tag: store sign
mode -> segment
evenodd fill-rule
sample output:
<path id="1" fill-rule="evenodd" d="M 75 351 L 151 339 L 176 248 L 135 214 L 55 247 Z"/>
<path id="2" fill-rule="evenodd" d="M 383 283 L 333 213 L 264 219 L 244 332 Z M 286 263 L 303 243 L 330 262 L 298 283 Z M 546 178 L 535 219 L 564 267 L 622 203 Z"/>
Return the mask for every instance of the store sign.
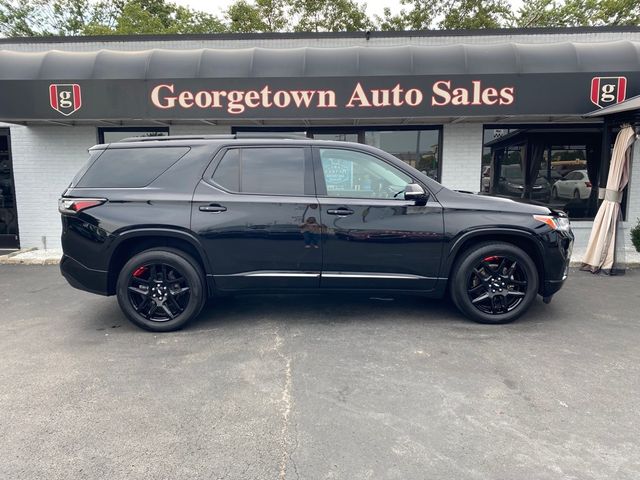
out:
<path id="1" fill-rule="evenodd" d="M 266 77 L 222 78 L 124 79 L 107 79 L 67 80 L 53 83 L 42 80 L 0 80 L 0 120 L 19 121 L 59 119 L 68 116 L 74 120 L 183 119 L 238 119 L 261 120 L 277 119 L 295 122 L 301 119 L 350 119 L 499 116 L 538 115 L 582 115 L 593 110 L 593 104 L 603 107 L 640 93 L 640 71 L 598 77 L 587 72 L 542 74 L 426 75 L 347 77 Z"/>
<path id="2" fill-rule="evenodd" d="M 626 91 L 627 79 L 623 76 L 617 77 L 594 77 L 591 82 L 591 102 L 601 108 L 619 103 L 626 99 Z"/>
<path id="3" fill-rule="evenodd" d="M 451 81 L 442 80 L 434 83 L 429 93 L 419 88 L 407 88 L 397 82 L 393 87 L 367 89 L 361 82 L 357 82 L 350 95 L 339 104 L 338 93 L 331 89 L 306 89 L 273 90 L 268 84 L 259 89 L 245 90 L 205 90 L 193 91 L 189 89 L 177 90 L 174 83 L 163 83 L 153 87 L 150 97 L 153 105 L 161 110 L 176 109 L 221 109 L 231 115 L 239 115 L 251 109 L 263 109 L 274 108 L 317 109 L 338 108 L 351 109 L 372 108 L 377 109 L 405 107 L 420 107 L 425 101 L 433 107 L 449 106 L 512 105 L 515 100 L 515 88 L 484 86 L 481 81 L 471 81 L 471 87 L 453 85 Z"/>

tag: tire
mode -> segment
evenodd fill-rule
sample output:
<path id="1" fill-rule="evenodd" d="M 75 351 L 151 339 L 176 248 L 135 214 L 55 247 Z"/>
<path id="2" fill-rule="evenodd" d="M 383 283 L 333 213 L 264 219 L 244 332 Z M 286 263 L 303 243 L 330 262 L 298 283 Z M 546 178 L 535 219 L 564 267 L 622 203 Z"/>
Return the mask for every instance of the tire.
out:
<path id="1" fill-rule="evenodd" d="M 126 263 L 118 275 L 116 291 L 118 302 L 122 311 L 132 323 L 146 330 L 157 332 L 166 332 L 180 329 L 199 314 L 203 307 L 207 298 L 206 293 L 204 274 L 200 266 L 191 256 L 177 249 L 165 247 L 150 249 L 137 254 Z M 152 273 L 156 273 L 155 279 L 152 278 Z"/>
<path id="2" fill-rule="evenodd" d="M 539 277 L 535 264 L 528 254 L 515 245 L 503 242 L 485 242 L 471 247 L 460 254 L 453 267 L 450 288 L 451 298 L 458 309 L 467 317 L 479 323 L 490 324 L 502 324 L 512 322 L 527 311 L 537 294 L 539 282 Z M 513 273 L 506 279 L 513 262 L 515 265 Z M 497 273 L 502 265 L 501 276 Z M 491 283 L 485 280 L 491 278 Z M 483 299 L 484 294 L 489 298 Z M 504 258 L 506 263 L 501 263 Z"/>

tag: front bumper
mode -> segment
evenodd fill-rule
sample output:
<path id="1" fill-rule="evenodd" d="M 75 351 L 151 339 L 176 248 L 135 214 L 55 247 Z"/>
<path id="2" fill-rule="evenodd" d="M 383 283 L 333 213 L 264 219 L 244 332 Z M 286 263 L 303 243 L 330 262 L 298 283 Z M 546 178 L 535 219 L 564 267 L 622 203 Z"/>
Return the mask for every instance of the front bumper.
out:
<path id="1" fill-rule="evenodd" d="M 109 295 L 108 290 L 108 272 L 99 270 L 90 269 L 74 259 L 64 254 L 60 263 L 60 270 L 62 274 L 71 286 L 81 290 L 105 296 Z"/>
<path id="2" fill-rule="evenodd" d="M 548 238 L 545 239 L 544 257 L 544 278 L 540 286 L 540 294 L 544 297 L 550 297 L 559 291 L 562 287 L 567 278 L 573 248 L 574 236 L 572 232 L 555 231 L 549 234 Z"/>

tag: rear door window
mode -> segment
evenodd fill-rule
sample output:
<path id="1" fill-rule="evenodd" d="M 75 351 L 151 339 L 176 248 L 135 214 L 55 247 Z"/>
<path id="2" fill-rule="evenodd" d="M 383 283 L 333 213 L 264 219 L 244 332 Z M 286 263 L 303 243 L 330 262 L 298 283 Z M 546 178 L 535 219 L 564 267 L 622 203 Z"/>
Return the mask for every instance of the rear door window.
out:
<path id="1" fill-rule="evenodd" d="M 144 147 L 140 148 L 127 148 L 107 149 L 97 158 L 78 182 L 76 187 L 105 188 L 137 188 L 147 186 L 185 155 L 189 151 L 189 147 Z"/>
<path id="2" fill-rule="evenodd" d="M 231 149 L 226 152 L 215 171 L 212 178 L 213 182 L 229 191 L 241 193 L 272 195 L 285 195 L 300 196 L 313 194 L 313 182 L 312 169 L 308 149 L 296 147 L 262 147 Z"/>

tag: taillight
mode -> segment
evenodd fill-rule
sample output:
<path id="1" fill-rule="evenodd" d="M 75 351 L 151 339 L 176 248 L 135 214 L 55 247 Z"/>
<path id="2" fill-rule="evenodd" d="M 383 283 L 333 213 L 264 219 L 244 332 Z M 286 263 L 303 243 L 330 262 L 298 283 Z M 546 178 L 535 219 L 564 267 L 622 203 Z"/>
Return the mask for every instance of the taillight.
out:
<path id="1" fill-rule="evenodd" d="M 102 204 L 106 202 L 106 199 L 90 198 L 63 198 L 65 197 L 59 199 L 59 209 L 60 213 L 65 213 L 69 214 L 78 213 L 82 211 Z"/>
<path id="2" fill-rule="evenodd" d="M 586 181 L 585 184 L 586 187 L 590 188 L 592 187 L 592 183 L 590 181 Z"/>

